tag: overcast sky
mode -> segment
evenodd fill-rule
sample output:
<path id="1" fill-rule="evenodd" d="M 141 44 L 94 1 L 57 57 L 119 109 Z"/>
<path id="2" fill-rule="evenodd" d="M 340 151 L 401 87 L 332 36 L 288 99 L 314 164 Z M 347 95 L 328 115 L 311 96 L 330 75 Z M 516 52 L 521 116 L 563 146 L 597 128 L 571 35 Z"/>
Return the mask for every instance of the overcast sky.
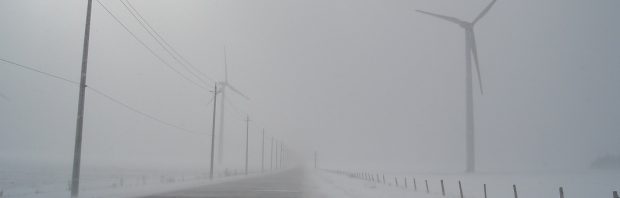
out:
<path id="1" fill-rule="evenodd" d="M 252 99 L 248 101 L 229 91 L 226 102 L 226 161 L 218 167 L 241 168 L 243 160 L 244 116 L 250 114 L 251 168 L 260 168 L 260 131 L 265 127 L 267 152 L 271 136 L 282 140 L 300 156 L 318 151 L 321 165 L 326 167 L 376 169 L 395 171 L 462 171 L 464 167 L 465 99 L 465 67 L 463 30 L 459 26 L 417 13 L 416 8 L 472 21 L 487 4 L 487 0 L 132 0 L 132 4 L 167 41 L 190 62 L 210 77 L 218 81 L 224 79 L 224 47 L 227 51 L 230 83 Z M 619 0 L 500 0 L 475 27 L 485 95 L 474 87 L 478 168 L 483 171 L 547 170 L 585 169 L 594 158 L 607 154 L 620 155 L 620 55 Z M 163 64 L 119 25 L 98 3 L 94 0 L 87 84 L 150 115 L 198 133 L 191 133 L 161 124 L 118 105 L 92 91 L 86 93 L 83 159 L 84 164 L 121 167 L 178 168 L 208 169 L 212 106 L 211 81 L 206 90 L 188 82 Z M 0 163 L 19 162 L 47 162 L 70 167 L 73 155 L 78 86 L 0 62 Z M 86 7 L 86 0 L 0 0 L 0 58 L 30 66 L 79 82 Z M 187 77 L 194 78 L 170 57 L 142 28 L 118 0 L 101 0 L 122 22 L 160 56 Z"/>

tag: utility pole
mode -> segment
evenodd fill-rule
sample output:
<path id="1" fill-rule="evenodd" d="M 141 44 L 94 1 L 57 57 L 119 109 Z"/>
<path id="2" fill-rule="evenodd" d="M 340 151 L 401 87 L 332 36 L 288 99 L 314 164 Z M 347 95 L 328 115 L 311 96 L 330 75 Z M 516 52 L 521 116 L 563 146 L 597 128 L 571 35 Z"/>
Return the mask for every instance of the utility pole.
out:
<path id="1" fill-rule="evenodd" d="M 280 163 L 280 167 L 284 168 L 283 163 L 285 155 L 284 150 L 284 144 L 282 144 L 281 147 L 281 152 Z"/>
<path id="2" fill-rule="evenodd" d="M 316 170 L 317 168 L 317 153 L 315 150 L 314 155 L 314 166 Z"/>
<path id="3" fill-rule="evenodd" d="M 270 159 L 270 169 L 273 170 L 273 148 L 274 140 L 272 136 L 271 140 L 271 144 Z"/>
<path id="4" fill-rule="evenodd" d="M 275 150 L 275 168 L 277 169 L 279 168 L 278 163 L 278 158 L 279 160 L 278 155 L 278 142 L 276 139 Z"/>
<path id="5" fill-rule="evenodd" d="M 217 87 L 217 83 L 215 83 L 213 94 L 214 99 L 213 106 L 213 110 L 212 129 L 211 147 L 210 166 L 210 173 L 209 178 L 213 180 L 214 153 L 215 133 L 216 112 L 217 94 L 218 92 Z"/>
<path id="6" fill-rule="evenodd" d="M 88 0 L 87 9 L 84 38 L 82 59 L 81 72 L 78 107 L 76 126 L 76 130 L 73 165 L 71 185 L 71 197 L 78 197 L 79 191 L 80 166 L 81 162 L 81 151 L 82 139 L 83 121 L 84 107 L 85 95 L 86 81 L 88 57 L 89 41 L 90 33 L 90 27 L 92 4 L 92 0 Z"/>
<path id="7" fill-rule="evenodd" d="M 263 128 L 262 135 L 262 145 L 261 150 L 262 148 L 261 157 L 261 173 L 264 172 L 264 148 L 265 136 L 265 132 Z"/>
<path id="8" fill-rule="evenodd" d="M 249 174 L 248 173 L 248 160 L 249 142 L 249 123 L 250 121 L 249 114 L 246 119 L 246 147 L 245 164 L 245 175 Z"/>

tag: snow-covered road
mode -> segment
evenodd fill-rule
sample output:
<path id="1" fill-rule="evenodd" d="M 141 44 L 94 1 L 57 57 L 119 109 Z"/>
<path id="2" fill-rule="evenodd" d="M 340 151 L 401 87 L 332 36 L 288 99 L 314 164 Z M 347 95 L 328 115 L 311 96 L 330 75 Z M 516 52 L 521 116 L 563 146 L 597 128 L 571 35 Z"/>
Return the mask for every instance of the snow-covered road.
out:
<path id="1" fill-rule="evenodd" d="M 181 190 L 153 195 L 147 196 L 144 198 L 171 198 L 175 197 L 210 198 L 284 198 L 299 198 L 304 197 L 304 172 L 300 169 L 291 169 L 280 172 L 234 181 L 197 187 Z"/>
<path id="2" fill-rule="evenodd" d="M 305 170 L 300 168 L 297 168 L 275 173 L 239 180 L 216 184 L 202 186 L 147 196 L 144 198 L 162 198 L 181 197 L 204 198 L 314 198 L 379 198 L 383 197 L 388 198 L 411 197 L 422 198 L 441 197 L 437 194 L 433 194 L 419 193 L 414 191 L 387 185 L 378 184 L 345 176 L 317 170 Z"/>

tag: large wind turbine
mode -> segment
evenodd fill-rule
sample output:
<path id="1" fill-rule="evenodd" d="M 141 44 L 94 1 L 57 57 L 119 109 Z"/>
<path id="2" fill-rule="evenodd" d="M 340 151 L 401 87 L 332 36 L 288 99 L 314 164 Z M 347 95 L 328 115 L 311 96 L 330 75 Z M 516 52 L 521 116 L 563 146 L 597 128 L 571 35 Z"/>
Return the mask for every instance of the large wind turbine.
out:
<path id="1" fill-rule="evenodd" d="M 225 115 L 225 109 L 226 90 L 228 89 L 249 100 L 249 97 L 248 97 L 233 86 L 229 83 L 228 77 L 227 60 L 227 53 L 225 48 L 224 53 L 224 60 L 225 72 L 224 81 L 222 81 L 218 82 L 220 88 L 219 93 L 221 93 L 222 102 L 220 104 L 220 129 L 219 133 L 218 156 L 218 162 L 221 164 L 223 161 L 224 139 L 224 131 L 225 121 L 224 123 Z"/>
<path id="2" fill-rule="evenodd" d="M 478 56 L 476 43 L 474 29 L 475 24 L 483 17 L 484 17 L 497 0 L 493 0 L 472 22 L 469 22 L 452 17 L 419 10 L 417 10 L 418 12 L 451 22 L 461 26 L 465 31 L 465 46 L 466 68 L 466 146 L 466 172 L 475 172 L 475 160 L 474 115 L 473 106 L 474 108 L 473 97 L 472 68 L 472 56 L 475 62 L 479 85 L 480 92 L 483 93 L 482 84 L 479 66 Z"/>

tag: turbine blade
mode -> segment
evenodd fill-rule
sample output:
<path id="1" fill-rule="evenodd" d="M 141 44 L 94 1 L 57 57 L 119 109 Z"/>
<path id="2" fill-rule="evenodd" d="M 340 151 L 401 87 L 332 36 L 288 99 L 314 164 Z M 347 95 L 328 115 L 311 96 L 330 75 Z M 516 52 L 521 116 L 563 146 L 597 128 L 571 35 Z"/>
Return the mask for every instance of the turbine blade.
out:
<path id="1" fill-rule="evenodd" d="M 459 25 L 467 22 L 458 19 L 454 17 L 447 16 L 433 13 L 421 10 L 415 10 L 418 12 L 435 17 L 446 20 L 453 23 L 459 24 Z"/>
<path id="2" fill-rule="evenodd" d="M 250 98 L 237 89 L 233 86 L 229 84 L 228 85 L 227 83 L 226 88 L 229 88 L 234 92 L 238 94 L 248 100 L 250 100 Z"/>
<path id="3" fill-rule="evenodd" d="M 476 24 L 481 18 L 485 16 L 494 4 L 495 4 L 496 0 L 492 0 L 492 2 L 480 13 L 472 23 L 472 24 Z"/>
<path id="4" fill-rule="evenodd" d="M 475 36 L 475 34 L 473 30 L 472 29 L 469 35 L 470 35 L 469 41 L 470 39 L 470 50 L 471 54 L 473 57 L 475 64 L 478 78 L 479 86 L 481 94 L 483 94 L 483 88 L 482 84 L 481 75 L 479 64 L 478 54 L 476 41 Z"/>

